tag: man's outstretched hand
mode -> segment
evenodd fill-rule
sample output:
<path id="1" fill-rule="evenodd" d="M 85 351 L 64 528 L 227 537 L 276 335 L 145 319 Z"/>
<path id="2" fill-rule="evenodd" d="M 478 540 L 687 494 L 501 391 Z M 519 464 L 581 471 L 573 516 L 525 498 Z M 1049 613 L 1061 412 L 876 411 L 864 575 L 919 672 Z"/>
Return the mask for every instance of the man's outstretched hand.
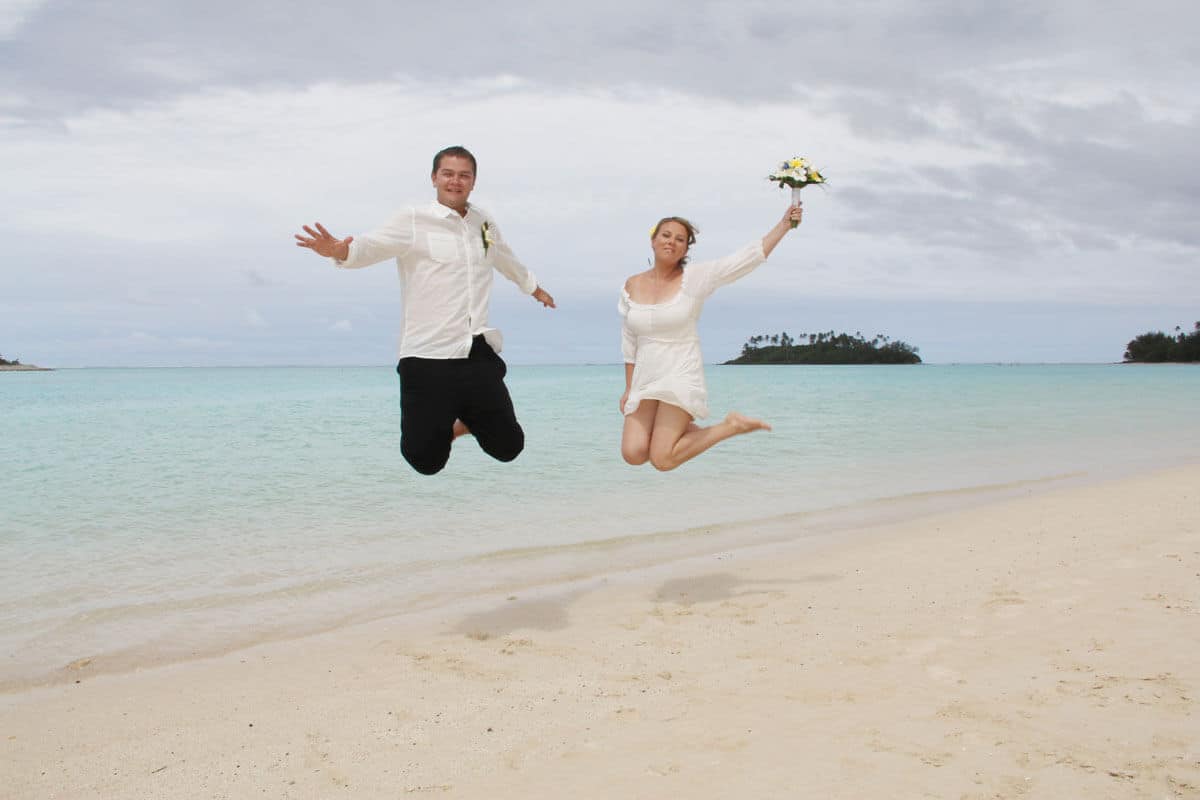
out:
<path id="1" fill-rule="evenodd" d="M 552 296 L 539 286 L 533 293 L 533 298 L 542 303 L 545 307 L 552 308 L 556 308 L 555 302 Z"/>
<path id="2" fill-rule="evenodd" d="M 318 221 L 314 229 L 306 225 L 302 227 L 307 236 L 296 234 L 297 246 L 308 248 L 322 256 L 335 258 L 340 261 L 347 260 L 349 253 L 349 245 L 353 240 L 352 236 L 340 240 L 331 235 Z"/>

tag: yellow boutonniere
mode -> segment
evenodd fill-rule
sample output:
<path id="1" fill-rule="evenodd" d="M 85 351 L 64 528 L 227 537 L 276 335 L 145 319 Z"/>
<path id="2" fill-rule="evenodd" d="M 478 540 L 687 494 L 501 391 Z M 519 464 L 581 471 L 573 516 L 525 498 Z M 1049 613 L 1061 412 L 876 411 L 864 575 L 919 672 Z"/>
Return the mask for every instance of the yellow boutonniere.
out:
<path id="1" fill-rule="evenodd" d="M 494 243 L 489 224 L 486 220 L 482 225 L 481 230 L 481 234 L 484 252 L 486 255 L 490 246 Z"/>

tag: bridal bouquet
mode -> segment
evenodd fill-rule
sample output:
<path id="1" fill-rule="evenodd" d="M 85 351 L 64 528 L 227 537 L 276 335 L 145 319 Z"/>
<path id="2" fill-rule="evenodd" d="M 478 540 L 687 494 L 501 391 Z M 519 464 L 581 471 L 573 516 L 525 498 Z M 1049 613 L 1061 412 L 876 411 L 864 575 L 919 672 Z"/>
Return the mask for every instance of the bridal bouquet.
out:
<path id="1" fill-rule="evenodd" d="M 800 204 L 800 190 L 805 186 L 812 184 L 825 184 L 825 179 L 817 169 L 812 166 L 806 158 L 800 157 L 795 157 L 781 163 L 779 167 L 766 178 L 771 181 L 778 183 L 781 189 L 785 186 L 792 187 L 792 204 Z M 793 222 L 791 227 L 795 228 L 797 223 Z"/>

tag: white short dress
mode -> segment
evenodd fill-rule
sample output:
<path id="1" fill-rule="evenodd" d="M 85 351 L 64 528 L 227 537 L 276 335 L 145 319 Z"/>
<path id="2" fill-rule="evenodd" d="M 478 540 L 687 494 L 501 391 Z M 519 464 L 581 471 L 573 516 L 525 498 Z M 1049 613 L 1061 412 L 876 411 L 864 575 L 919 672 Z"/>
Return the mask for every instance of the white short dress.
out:
<path id="1" fill-rule="evenodd" d="M 623 411 L 627 415 L 635 411 L 642 400 L 658 400 L 679 407 L 694 417 L 702 419 L 708 417 L 707 392 L 697 325 L 705 300 L 719 287 L 746 275 L 766 260 L 760 239 L 725 258 L 685 265 L 680 291 L 673 298 L 657 304 L 635 303 L 623 287 L 618 307 L 623 319 L 622 334 L 622 349 L 625 362 L 634 364 L 629 394 Z"/>

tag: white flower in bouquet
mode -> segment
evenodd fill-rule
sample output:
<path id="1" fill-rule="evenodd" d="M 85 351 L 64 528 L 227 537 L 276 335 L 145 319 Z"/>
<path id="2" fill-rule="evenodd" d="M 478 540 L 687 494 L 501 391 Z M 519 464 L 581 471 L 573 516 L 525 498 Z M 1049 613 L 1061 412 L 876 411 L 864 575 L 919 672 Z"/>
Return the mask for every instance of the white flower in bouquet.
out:
<path id="1" fill-rule="evenodd" d="M 805 186 L 813 184 L 825 184 L 825 179 L 817 169 L 812 166 L 808 159 L 797 156 L 781 163 L 779 167 L 768 176 L 768 180 L 778 183 L 781 189 L 786 186 L 792 188 L 792 204 L 800 204 L 800 190 Z M 792 222 L 792 228 L 796 227 L 797 222 Z"/>

